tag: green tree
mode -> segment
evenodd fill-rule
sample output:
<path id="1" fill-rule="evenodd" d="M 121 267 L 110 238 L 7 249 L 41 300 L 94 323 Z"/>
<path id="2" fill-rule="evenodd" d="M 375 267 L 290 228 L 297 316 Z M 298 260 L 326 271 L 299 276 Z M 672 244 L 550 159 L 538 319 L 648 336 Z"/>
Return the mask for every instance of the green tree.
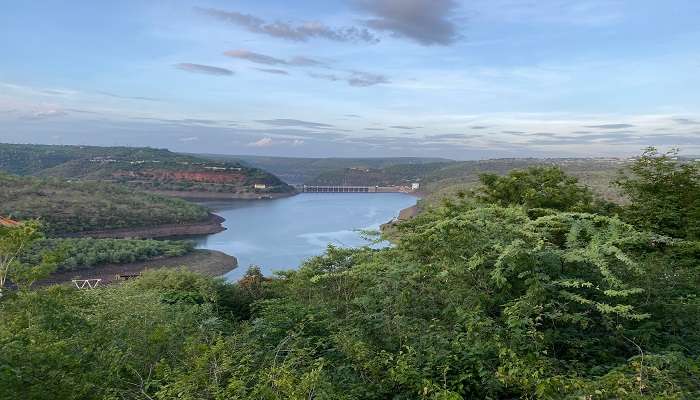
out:
<path id="1" fill-rule="evenodd" d="M 622 215 L 625 220 L 642 229 L 679 238 L 700 239 L 700 173 L 697 162 L 682 162 L 678 160 L 678 150 L 674 149 L 665 153 L 659 153 L 655 147 L 649 147 L 631 166 L 628 174 L 623 171 L 615 183 L 627 197 L 629 201 L 622 210 Z"/>
<path id="2" fill-rule="evenodd" d="M 503 176 L 492 174 L 482 174 L 479 179 L 482 185 L 477 192 L 477 197 L 484 202 L 501 206 L 520 205 L 530 208 L 543 208 L 564 211 L 591 211 L 594 205 L 594 196 L 588 188 L 579 185 L 577 178 L 566 175 L 559 166 L 534 166 L 524 170 L 514 170 Z"/>
<path id="3" fill-rule="evenodd" d="M 39 224 L 35 221 L 27 221 L 14 226 L 4 226 L 0 225 L 0 297 L 2 297 L 4 289 L 8 279 L 20 287 L 29 287 L 36 280 L 48 276 L 55 268 L 56 254 L 46 254 L 39 263 L 26 264 L 22 262 L 21 257 L 29 248 L 32 244 L 42 238 Z"/>

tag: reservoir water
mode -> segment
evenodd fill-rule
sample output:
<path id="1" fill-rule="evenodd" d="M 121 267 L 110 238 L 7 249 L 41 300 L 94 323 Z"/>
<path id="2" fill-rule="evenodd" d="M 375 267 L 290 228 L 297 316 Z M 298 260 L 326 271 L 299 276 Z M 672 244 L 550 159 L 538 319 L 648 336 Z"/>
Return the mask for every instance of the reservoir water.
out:
<path id="1" fill-rule="evenodd" d="M 416 203 L 417 197 L 400 193 L 345 194 L 341 193 L 303 193 L 295 196 L 272 200 L 246 200 L 206 204 L 227 220 L 223 223 L 227 231 L 196 239 L 197 248 L 217 250 L 237 257 L 240 266 L 225 276 L 229 279 L 236 280 L 242 276 L 250 264 L 259 265 L 266 276 L 274 271 L 297 268 L 305 258 L 322 254 L 328 244 L 346 247 L 357 247 L 367 244 L 358 230 L 379 229 L 380 225 L 397 216 L 400 210 Z"/>

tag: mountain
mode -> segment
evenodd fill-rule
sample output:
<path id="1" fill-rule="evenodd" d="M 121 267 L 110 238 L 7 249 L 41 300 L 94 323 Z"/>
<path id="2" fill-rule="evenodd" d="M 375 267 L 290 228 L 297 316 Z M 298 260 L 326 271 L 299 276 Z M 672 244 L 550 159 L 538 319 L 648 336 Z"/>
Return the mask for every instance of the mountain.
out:
<path id="1" fill-rule="evenodd" d="M 448 190 L 466 189 L 478 182 L 479 175 L 485 173 L 504 174 L 514 169 L 522 169 L 536 165 L 557 165 L 606 198 L 614 199 L 619 195 L 610 188 L 610 183 L 616 176 L 618 170 L 626 165 L 627 160 L 611 158 L 557 158 L 543 159 L 527 158 L 517 159 L 513 158 L 470 161 L 391 165 L 380 168 L 342 168 L 325 171 L 305 183 L 318 185 L 400 186 L 412 183 L 420 183 L 422 192 L 433 194 Z"/>
<path id="2" fill-rule="evenodd" d="M 434 163 L 450 163 L 455 161 L 441 158 L 403 157 L 371 158 L 312 158 L 276 157 L 241 155 L 229 155 L 201 154 L 196 156 L 218 161 L 232 161 L 241 162 L 252 167 L 263 169 L 274 174 L 290 184 L 307 184 L 313 182 L 319 175 L 344 169 L 379 169 L 397 165 L 420 165 Z"/>
<path id="3" fill-rule="evenodd" d="M 207 233 L 220 231 L 220 221 L 212 219 L 206 208 L 183 200 L 144 192 L 105 182 L 67 181 L 60 179 L 9 175 L 0 173 L 0 215 L 8 216 L 15 220 L 38 219 L 42 222 L 45 233 L 50 235 L 93 234 L 99 231 L 101 236 L 109 237 L 166 236 L 168 232 L 193 234 L 202 232 Z M 173 225 L 164 235 L 155 232 L 137 233 L 141 230 Z M 114 230 L 133 230 L 130 232 L 102 232 Z"/>
<path id="4" fill-rule="evenodd" d="M 17 175 L 27 175 L 89 181 L 109 181 L 135 188 L 183 197 L 213 197 L 220 196 L 228 198 L 266 197 L 292 193 L 294 189 L 275 176 L 263 170 L 233 161 L 215 161 L 194 156 L 175 153 L 165 149 L 120 147 L 72 146 L 9 144 L 0 144 L 0 170 Z"/>

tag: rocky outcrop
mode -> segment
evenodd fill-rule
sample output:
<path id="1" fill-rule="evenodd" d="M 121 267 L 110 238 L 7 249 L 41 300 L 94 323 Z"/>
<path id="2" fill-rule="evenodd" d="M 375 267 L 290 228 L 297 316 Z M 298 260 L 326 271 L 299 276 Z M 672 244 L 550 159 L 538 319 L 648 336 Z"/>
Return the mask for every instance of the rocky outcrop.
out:
<path id="1" fill-rule="evenodd" d="M 143 179 L 153 181 L 197 182 L 202 183 L 231 184 L 243 184 L 246 180 L 246 175 L 241 171 L 226 169 L 227 170 L 197 171 L 183 171 L 171 170 L 149 169 L 150 170 L 130 171 L 117 171 L 112 176 L 117 179 L 123 178 L 136 179 Z"/>

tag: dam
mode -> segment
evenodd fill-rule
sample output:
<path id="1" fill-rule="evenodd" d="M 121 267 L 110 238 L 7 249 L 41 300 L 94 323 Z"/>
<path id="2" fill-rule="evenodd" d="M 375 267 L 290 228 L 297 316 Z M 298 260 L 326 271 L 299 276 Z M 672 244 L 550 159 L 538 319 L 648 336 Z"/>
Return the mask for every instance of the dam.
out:
<path id="1" fill-rule="evenodd" d="M 401 186 L 357 186 L 335 185 L 301 185 L 296 188 L 303 193 L 410 193 L 416 191 L 417 187 Z"/>

